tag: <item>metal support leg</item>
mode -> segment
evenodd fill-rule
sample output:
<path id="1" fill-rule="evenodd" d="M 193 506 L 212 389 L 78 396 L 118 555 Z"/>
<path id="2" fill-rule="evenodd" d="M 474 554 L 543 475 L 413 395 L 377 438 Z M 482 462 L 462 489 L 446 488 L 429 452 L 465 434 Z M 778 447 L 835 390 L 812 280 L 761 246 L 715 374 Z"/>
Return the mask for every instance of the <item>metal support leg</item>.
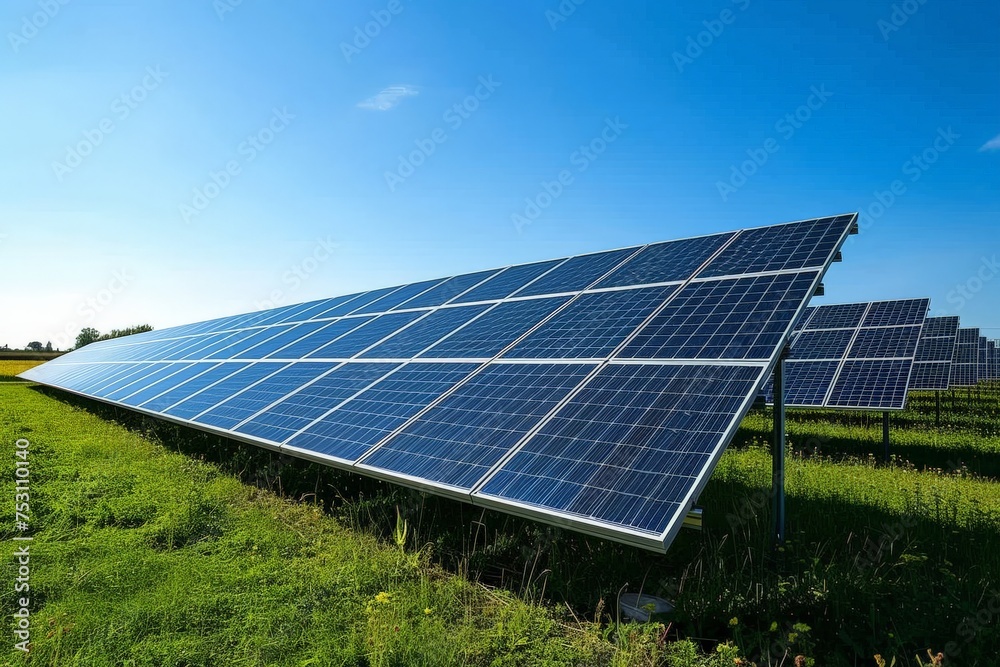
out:
<path id="1" fill-rule="evenodd" d="M 886 411 L 883 414 L 883 434 L 884 456 L 884 460 L 887 464 L 890 459 L 890 412 Z"/>
<path id="2" fill-rule="evenodd" d="M 939 389 L 936 393 L 936 426 L 939 428 L 941 425 L 941 392 Z"/>
<path id="3" fill-rule="evenodd" d="M 772 452 L 772 464 L 773 532 L 775 547 L 783 545 L 785 541 L 785 468 L 786 422 L 784 380 L 784 361 L 788 352 L 787 348 L 779 360 L 774 373 L 774 428 Z"/>

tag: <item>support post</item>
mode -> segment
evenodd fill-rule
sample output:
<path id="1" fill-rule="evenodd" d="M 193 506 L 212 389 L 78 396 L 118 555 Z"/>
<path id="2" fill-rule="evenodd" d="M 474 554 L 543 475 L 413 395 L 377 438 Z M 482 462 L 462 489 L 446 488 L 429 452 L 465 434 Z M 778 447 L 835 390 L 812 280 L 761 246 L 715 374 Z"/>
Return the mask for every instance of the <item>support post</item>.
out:
<path id="1" fill-rule="evenodd" d="M 772 451 L 772 496 L 773 502 L 772 515 L 774 544 L 776 548 L 784 544 L 785 540 L 785 458 L 786 432 L 786 419 L 784 373 L 785 360 L 789 354 L 787 346 L 779 358 L 774 374 L 774 429 Z"/>
<path id="2" fill-rule="evenodd" d="M 884 411 L 883 416 L 883 434 L 884 456 L 884 460 L 887 464 L 890 459 L 890 411 Z"/>
<path id="3" fill-rule="evenodd" d="M 941 391 L 937 389 L 936 394 L 936 425 L 939 429 L 941 425 Z"/>

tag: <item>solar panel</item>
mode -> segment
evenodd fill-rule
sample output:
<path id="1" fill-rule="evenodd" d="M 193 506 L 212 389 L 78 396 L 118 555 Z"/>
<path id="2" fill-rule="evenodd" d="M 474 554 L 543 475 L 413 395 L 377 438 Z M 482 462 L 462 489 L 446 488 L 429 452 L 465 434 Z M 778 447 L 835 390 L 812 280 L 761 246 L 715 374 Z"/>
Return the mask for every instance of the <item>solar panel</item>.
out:
<path id="1" fill-rule="evenodd" d="M 951 387 L 975 387 L 979 381 L 979 348 L 980 330 L 976 328 L 964 328 L 959 330 L 957 343 L 952 368 Z"/>
<path id="2" fill-rule="evenodd" d="M 980 336 L 979 341 L 979 370 L 978 372 L 979 380 L 987 380 L 991 379 L 991 370 L 989 360 L 990 354 L 988 344 L 988 339 L 984 336 Z"/>
<path id="3" fill-rule="evenodd" d="M 791 356 L 786 362 L 785 405 L 791 407 L 828 408 L 883 411 L 904 409 L 913 369 L 930 299 L 908 299 L 865 303 L 825 305 L 809 309 L 791 345 Z M 769 383 L 764 389 L 767 403 L 774 403 L 773 386 Z"/>
<path id="4" fill-rule="evenodd" d="M 164 329 L 87 346 L 22 374 L 39 382 L 300 457 L 647 548 L 667 549 L 805 311 L 807 304 L 858 219 L 852 214 L 576 256 L 403 285 Z M 814 356 L 855 348 L 895 354 L 910 342 L 906 330 L 880 341 L 840 337 L 811 347 Z M 815 367 L 801 366 L 806 378 L 834 362 L 819 358 Z M 880 318 L 913 316 L 906 309 L 876 314 Z M 847 374 L 883 373 L 862 363 Z M 850 315 L 860 324 L 867 311 Z"/>
<path id="5" fill-rule="evenodd" d="M 947 390 L 950 385 L 952 367 L 961 319 L 957 316 L 944 317 L 928 318 L 925 322 L 923 331 L 915 359 L 910 387 L 914 390 Z"/>

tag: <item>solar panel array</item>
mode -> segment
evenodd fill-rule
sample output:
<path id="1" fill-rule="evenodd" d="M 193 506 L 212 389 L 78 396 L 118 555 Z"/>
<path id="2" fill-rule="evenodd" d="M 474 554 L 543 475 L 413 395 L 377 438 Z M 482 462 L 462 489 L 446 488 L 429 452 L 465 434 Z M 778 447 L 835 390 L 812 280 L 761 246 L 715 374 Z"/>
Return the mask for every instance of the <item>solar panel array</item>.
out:
<path id="1" fill-rule="evenodd" d="M 960 324 L 960 318 L 956 316 L 930 318 L 926 320 L 916 355 L 910 387 L 914 390 L 947 390 L 950 385 L 953 363 Z"/>
<path id="2" fill-rule="evenodd" d="M 979 369 L 978 373 L 980 381 L 991 380 L 991 353 L 989 349 L 989 340 L 984 336 L 980 336 L 979 341 Z"/>
<path id="3" fill-rule="evenodd" d="M 644 547 L 665 550 L 680 527 L 828 269 L 857 221 L 853 214 L 551 260 L 360 293 L 178 327 L 93 344 L 24 373 L 22 377 L 198 428 L 316 461 Z"/>
<path id="4" fill-rule="evenodd" d="M 959 330 L 958 340 L 952 369 L 951 387 L 975 387 L 979 381 L 979 374 L 980 330 L 976 328 L 964 328 Z"/>
<path id="5" fill-rule="evenodd" d="M 901 410 L 905 407 L 913 365 L 929 305 L 929 299 L 905 300 L 819 306 L 809 309 L 791 344 L 791 354 L 785 365 L 786 406 L 864 410 Z M 774 403 L 773 388 L 765 387 L 766 401 Z"/>
<path id="6" fill-rule="evenodd" d="M 992 340 L 988 342 L 987 358 L 988 360 L 988 373 L 986 379 L 993 381 L 1000 379 L 1000 349 L 997 342 Z"/>

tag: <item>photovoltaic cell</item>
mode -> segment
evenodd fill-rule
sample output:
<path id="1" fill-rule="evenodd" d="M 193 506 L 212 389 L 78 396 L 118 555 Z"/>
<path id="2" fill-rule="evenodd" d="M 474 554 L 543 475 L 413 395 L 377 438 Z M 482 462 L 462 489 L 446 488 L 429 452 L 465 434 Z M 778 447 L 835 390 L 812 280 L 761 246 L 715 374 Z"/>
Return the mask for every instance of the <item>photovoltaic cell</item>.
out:
<path id="1" fill-rule="evenodd" d="M 645 359 L 673 358 L 694 359 L 768 359 L 776 346 L 780 345 L 803 303 L 812 293 L 818 273 L 802 273 L 693 283 L 680 291 L 637 335 L 619 355 L 624 358 Z"/>
<path id="2" fill-rule="evenodd" d="M 582 256 L 572 258 L 535 281 L 514 293 L 517 297 L 579 291 L 587 288 L 639 249 L 637 248 L 626 249 Z"/>
<path id="3" fill-rule="evenodd" d="M 472 378 L 364 459 L 363 465 L 468 491 L 489 469 L 592 370 L 594 366 L 577 364 L 494 364 Z"/>
<path id="4" fill-rule="evenodd" d="M 805 312 L 809 298 L 857 219 L 854 215 L 594 253 L 375 290 L 184 325 L 90 345 L 24 373 L 23 377 L 125 407 L 136 407 L 209 432 L 245 440 L 305 458 L 661 551 L 668 547 L 776 357 Z M 818 376 L 849 377 L 866 369 L 842 368 L 836 360 L 788 371 L 805 379 L 802 391 L 817 393 Z M 816 343 L 814 355 L 846 347 L 845 335 L 832 343 Z M 844 401 L 853 399 L 849 387 L 841 387 Z"/>
<path id="5" fill-rule="evenodd" d="M 236 428 L 236 431 L 264 439 L 279 444 L 290 438 L 296 433 L 326 413 L 334 406 L 344 401 L 396 368 L 399 364 L 375 363 L 346 364 L 302 387 L 275 405 L 271 406 Z"/>
<path id="6" fill-rule="evenodd" d="M 482 284 L 453 299 L 452 303 L 465 303 L 479 301 L 486 301 L 506 298 L 543 274 L 562 263 L 565 260 L 552 260 L 536 263 L 509 267 L 490 278 Z"/>
<path id="7" fill-rule="evenodd" d="M 584 294 L 505 354 L 503 358 L 605 358 L 661 304 L 676 291 L 677 287 L 652 287 L 646 288 Z"/>
<path id="8" fill-rule="evenodd" d="M 359 358 L 397 358 L 410 359 L 445 336 L 471 321 L 490 307 L 488 304 L 474 305 L 441 309 L 434 312 L 395 334 L 373 348 L 361 354 Z"/>
<path id="9" fill-rule="evenodd" d="M 595 286 L 601 288 L 685 281 L 727 242 L 732 238 L 733 234 L 728 233 L 716 235 L 655 244 L 646 247 L 640 253 Z"/>
<path id="10" fill-rule="evenodd" d="M 788 224 L 749 230 L 740 234 L 698 277 L 721 276 L 772 271 L 795 270 L 823 267 L 842 240 L 842 231 L 840 225 L 831 225 L 828 219 L 816 219 Z M 853 216 L 844 216 L 845 221 Z"/>
<path id="11" fill-rule="evenodd" d="M 336 359 L 352 357 L 385 338 L 391 335 L 397 330 L 426 314 L 425 312 L 415 311 L 380 315 L 358 328 L 317 349 L 313 352 L 303 355 L 308 358 L 323 358 Z"/>
<path id="12" fill-rule="evenodd" d="M 246 419 L 298 389 L 335 366 L 328 363 L 299 362 L 291 364 L 284 369 L 268 377 L 266 383 L 259 383 L 244 390 L 200 415 L 194 417 L 194 421 L 230 430 Z"/>
<path id="13" fill-rule="evenodd" d="M 440 341 L 428 350 L 418 356 L 422 358 L 492 358 L 558 308 L 568 301 L 568 297 L 552 297 L 502 303 L 483 315 L 467 326 Z"/>
<path id="14" fill-rule="evenodd" d="M 977 386 L 979 381 L 979 346 L 980 330 L 976 328 L 959 329 L 954 360 L 952 366 L 951 386 L 958 387 L 970 387 Z"/>
<path id="15" fill-rule="evenodd" d="M 785 405 L 791 407 L 818 407 L 872 410 L 899 410 L 904 408 L 923 327 L 923 318 L 915 325 L 907 324 L 925 316 L 929 306 L 928 298 L 895 301 L 828 305 L 810 309 L 791 345 L 790 356 L 785 362 Z M 765 385 L 765 398 L 770 403 L 774 402 L 773 379 Z"/>
<path id="16" fill-rule="evenodd" d="M 201 390 L 195 391 L 185 399 L 164 410 L 165 414 L 175 417 L 189 420 L 211 408 L 235 396 L 240 392 L 274 374 L 288 365 L 283 363 L 254 363 L 246 366 L 237 372 L 225 377 Z"/>
<path id="17" fill-rule="evenodd" d="M 846 361 L 827 406 L 835 408 L 896 409 L 905 402 L 912 363 L 905 360 L 870 360 L 866 361 Z"/>
<path id="18" fill-rule="evenodd" d="M 393 308 L 393 310 L 439 306 L 452 300 L 457 296 L 496 274 L 499 269 L 455 276 L 422 293 L 415 296 Z"/>
<path id="19" fill-rule="evenodd" d="M 485 484 L 478 495 L 503 501 L 527 504 L 561 513 L 660 535 L 678 515 L 688 512 L 684 502 L 692 493 L 698 479 L 711 472 L 722 435 L 732 427 L 734 416 L 759 384 L 762 368 L 750 366 L 611 365 L 603 369 L 508 460 Z"/>
<path id="20" fill-rule="evenodd" d="M 468 376 L 480 366 L 476 364 L 448 363 L 423 364 L 408 364 L 364 391 L 301 432 L 286 443 L 288 447 L 324 458 L 332 458 L 347 462 L 354 462 L 416 414 Z"/>
<path id="21" fill-rule="evenodd" d="M 352 314 L 377 313 L 385 312 L 430 289 L 442 281 L 437 279 L 404 286 L 356 310 L 352 311 Z"/>

